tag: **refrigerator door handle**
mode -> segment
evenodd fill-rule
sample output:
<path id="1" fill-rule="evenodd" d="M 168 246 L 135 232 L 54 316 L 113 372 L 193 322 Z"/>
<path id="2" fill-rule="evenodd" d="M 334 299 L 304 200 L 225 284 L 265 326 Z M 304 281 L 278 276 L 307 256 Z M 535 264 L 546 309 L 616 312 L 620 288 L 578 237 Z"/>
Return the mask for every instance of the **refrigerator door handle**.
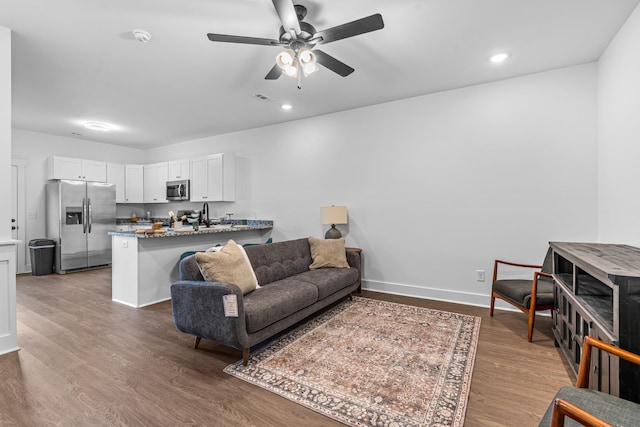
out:
<path id="1" fill-rule="evenodd" d="M 83 225 L 83 233 L 86 234 L 87 230 L 87 205 L 86 200 L 87 199 L 83 198 L 82 205 L 82 213 L 83 217 L 82 221 Z"/>
<path id="2" fill-rule="evenodd" d="M 92 223 L 92 209 L 91 200 L 89 197 L 88 202 L 88 233 L 91 233 Z"/>

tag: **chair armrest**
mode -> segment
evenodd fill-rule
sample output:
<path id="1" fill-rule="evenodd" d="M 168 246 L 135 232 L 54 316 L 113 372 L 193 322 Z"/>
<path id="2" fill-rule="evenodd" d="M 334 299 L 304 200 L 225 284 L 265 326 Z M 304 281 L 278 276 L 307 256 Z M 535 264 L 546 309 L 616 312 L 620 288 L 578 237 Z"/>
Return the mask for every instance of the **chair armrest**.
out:
<path id="1" fill-rule="evenodd" d="M 526 264 L 522 263 L 518 263 L 502 260 L 496 259 L 494 262 L 493 281 L 494 283 L 497 279 L 498 273 L 498 268 L 499 264 L 501 264 L 518 267 L 529 268 L 539 269 L 542 268 L 542 265 Z"/>
<path id="2" fill-rule="evenodd" d="M 551 427 L 564 427 L 564 417 L 567 416 L 579 423 L 588 427 L 613 427 L 612 425 L 574 405 L 562 399 L 555 399 L 552 414 Z"/>
<path id="3" fill-rule="evenodd" d="M 576 387 L 581 388 L 587 388 L 589 384 L 589 374 L 591 362 L 591 347 L 595 347 L 599 349 L 632 363 L 640 366 L 640 355 L 639 355 L 604 342 L 595 338 L 589 336 L 585 336 L 583 344 L 582 354 L 576 383 Z"/>
<path id="4" fill-rule="evenodd" d="M 208 339 L 239 349 L 247 348 L 249 341 L 247 334 L 242 290 L 237 286 L 229 283 L 200 281 L 177 281 L 171 287 L 171 298 L 174 323 L 179 330 L 202 338 Z M 236 294 L 238 309 L 238 317 L 226 317 L 224 312 L 223 295 Z"/>

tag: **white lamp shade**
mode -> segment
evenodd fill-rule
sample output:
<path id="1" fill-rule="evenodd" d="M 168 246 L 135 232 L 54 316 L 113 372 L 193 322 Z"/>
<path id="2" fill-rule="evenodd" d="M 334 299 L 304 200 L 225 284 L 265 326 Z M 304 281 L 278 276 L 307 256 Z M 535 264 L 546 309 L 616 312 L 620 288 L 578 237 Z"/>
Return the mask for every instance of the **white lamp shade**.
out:
<path id="1" fill-rule="evenodd" d="M 321 207 L 321 224 L 347 224 L 347 206 L 329 206 L 327 207 Z"/>

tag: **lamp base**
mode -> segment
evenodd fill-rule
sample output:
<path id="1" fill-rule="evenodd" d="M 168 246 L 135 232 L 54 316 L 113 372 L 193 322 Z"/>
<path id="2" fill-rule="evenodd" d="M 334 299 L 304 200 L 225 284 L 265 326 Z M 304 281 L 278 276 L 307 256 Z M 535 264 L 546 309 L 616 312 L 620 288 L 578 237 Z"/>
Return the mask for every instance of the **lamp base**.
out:
<path id="1" fill-rule="evenodd" d="M 335 226 L 335 224 L 332 224 L 330 229 L 327 231 L 325 235 L 325 239 L 338 239 L 342 237 L 341 233 Z"/>

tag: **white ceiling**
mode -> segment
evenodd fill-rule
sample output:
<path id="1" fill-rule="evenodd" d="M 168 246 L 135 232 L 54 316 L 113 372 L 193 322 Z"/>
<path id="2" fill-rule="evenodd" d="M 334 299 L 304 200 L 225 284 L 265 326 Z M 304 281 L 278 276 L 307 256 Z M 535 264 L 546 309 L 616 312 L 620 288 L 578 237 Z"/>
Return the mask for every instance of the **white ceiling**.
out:
<path id="1" fill-rule="evenodd" d="M 0 25 L 12 29 L 12 111 L 14 127 L 52 134 L 140 148 L 151 147 L 334 112 L 597 60 L 640 0 L 295 0 L 308 8 L 307 21 L 320 31 L 379 12 L 384 17 L 385 29 L 324 45 L 321 49 L 357 70 L 345 79 L 324 68 L 303 81 L 303 90 L 298 90 L 294 79 L 284 76 L 274 82 L 263 79 L 274 63 L 278 47 L 209 42 L 206 36 L 208 32 L 277 39 L 280 22 L 271 0 L 0 0 Z M 85 120 L 107 121 L 118 127 L 109 133 L 86 130 L 79 124 Z M 488 62 L 489 55 L 505 49 L 512 57 L 500 66 Z M 151 32 L 152 40 L 146 45 L 135 40 L 131 32 L 136 27 Z M 252 96 L 260 92 L 273 100 L 261 102 Z M 295 106 L 289 112 L 279 108 L 283 102 Z"/>

